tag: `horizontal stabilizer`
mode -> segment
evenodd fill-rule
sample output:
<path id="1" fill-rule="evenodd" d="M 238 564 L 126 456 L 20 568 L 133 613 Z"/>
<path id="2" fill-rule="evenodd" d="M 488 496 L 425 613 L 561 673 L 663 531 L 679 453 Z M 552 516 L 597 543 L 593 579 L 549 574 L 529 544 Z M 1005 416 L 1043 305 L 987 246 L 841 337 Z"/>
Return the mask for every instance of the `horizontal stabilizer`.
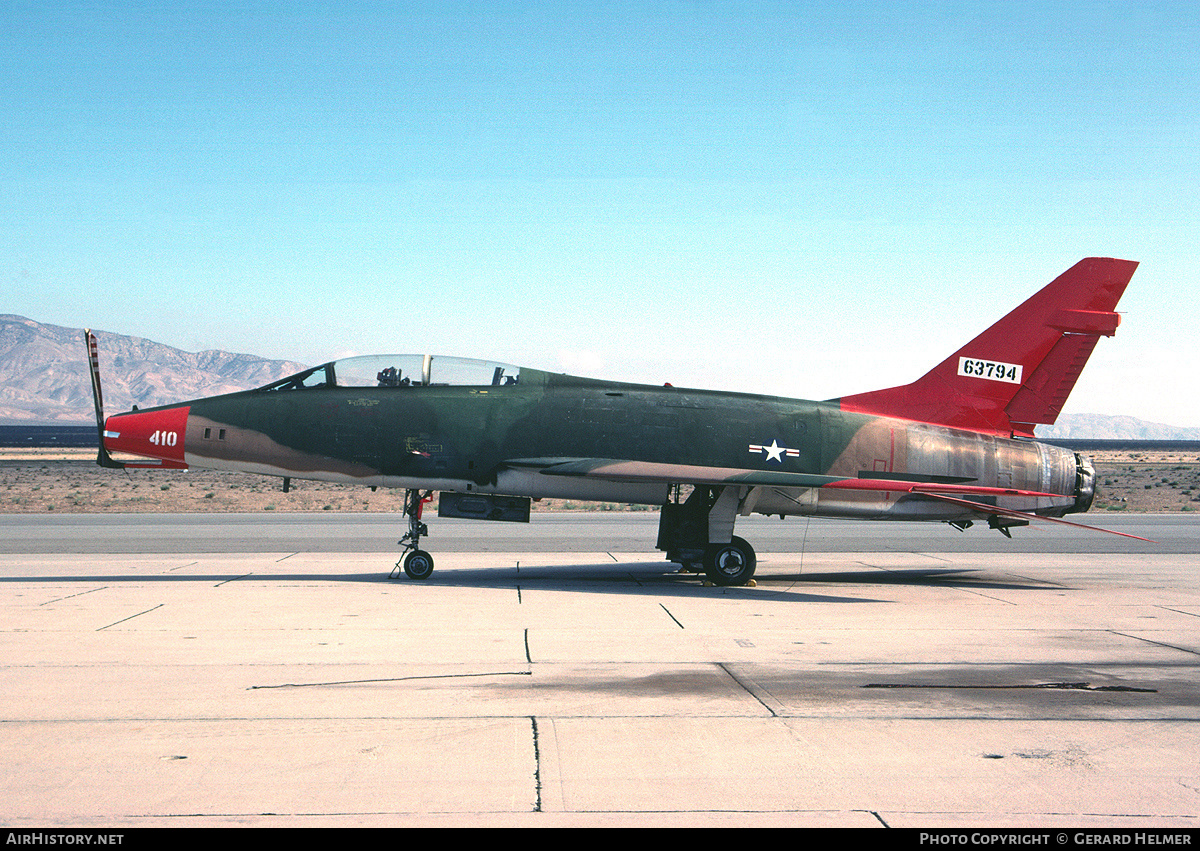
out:
<path id="1" fill-rule="evenodd" d="M 1116 535 L 1152 543 L 1157 542 L 1139 536 L 1051 517 L 979 503 L 946 495 L 930 493 L 929 496 L 949 503 L 973 509 L 988 515 L 999 515 L 1029 521 L 1050 522 L 1082 529 Z"/>

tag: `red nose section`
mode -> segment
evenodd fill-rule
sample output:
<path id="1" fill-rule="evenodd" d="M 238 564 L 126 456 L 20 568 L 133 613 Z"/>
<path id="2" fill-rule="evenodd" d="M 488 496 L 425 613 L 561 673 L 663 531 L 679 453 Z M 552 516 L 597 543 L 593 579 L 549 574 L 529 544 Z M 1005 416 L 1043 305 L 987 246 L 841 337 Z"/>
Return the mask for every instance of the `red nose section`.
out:
<path id="1" fill-rule="evenodd" d="M 158 459 L 157 463 L 141 465 L 136 462 L 129 463 L 125 466 L 149 466 L 186 469 L 187 465 L 184 461 L 185 439 L 190 405 L 156 410 L 123 414 L 108 417 L 105 422 L 104 445 L 109 452 L 121 452 Z"/>

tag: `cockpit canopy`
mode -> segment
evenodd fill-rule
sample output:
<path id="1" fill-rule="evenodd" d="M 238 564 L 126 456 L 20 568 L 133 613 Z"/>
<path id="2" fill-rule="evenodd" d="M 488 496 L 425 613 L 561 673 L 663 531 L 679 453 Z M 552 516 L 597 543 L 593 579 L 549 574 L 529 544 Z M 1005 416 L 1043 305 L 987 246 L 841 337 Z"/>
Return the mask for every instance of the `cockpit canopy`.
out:
<path id="1" fill-rule="evenodd" d="M 258 392 L 338 387 L 391 387 L 458 386 L 505 386 L 518 384 L 520 368 L 507 364 L 471 359 L 425 355 L 371 355 L 342 359 L 309 369 L 260 388 Z"/>

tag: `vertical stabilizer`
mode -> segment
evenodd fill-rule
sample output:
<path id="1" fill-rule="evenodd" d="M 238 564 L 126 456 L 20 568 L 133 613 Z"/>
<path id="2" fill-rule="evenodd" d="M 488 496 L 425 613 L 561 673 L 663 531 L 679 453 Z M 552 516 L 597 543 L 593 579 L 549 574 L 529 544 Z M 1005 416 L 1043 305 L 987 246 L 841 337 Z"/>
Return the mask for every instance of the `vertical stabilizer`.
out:
<path id="1" fill-rule="evenodd" d="M 1082 260 L 918 380 L 908 385 L 844 397 L 840 401 L 843 410 L 900 418 L 999 434 L 1032 435 L 1034 425 L 1054 423 L 1100 336 L 1113 336 L 1121 318 L 1114 310 L 1138 263 L 1110 258 L 1089 258 Z"/>

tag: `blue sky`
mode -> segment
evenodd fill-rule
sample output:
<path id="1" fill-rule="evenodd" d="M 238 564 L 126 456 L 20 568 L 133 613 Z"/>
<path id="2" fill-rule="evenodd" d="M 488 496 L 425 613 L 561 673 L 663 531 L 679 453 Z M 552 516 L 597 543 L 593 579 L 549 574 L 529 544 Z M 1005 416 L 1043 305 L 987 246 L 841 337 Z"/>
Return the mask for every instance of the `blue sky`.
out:
<path id="1" fill-rule="evenodd" d="M 425 351 L 486 358 L 616 379 L 826 398 L 910 381 L 1085 255 L 1119 256 L 1142 262 L 1121 306 L 1126 318 L 1116 338 L 1102 342 L 1066 408 L 1200 427 L 1197 246 L 1200 242 L 1200 7 L 1185 2 L 741 3 L 226 3 L 0 2 L 0 309 L 46 322 L 143 336 L 190 350 L 221 348 L 313 363 L 352 353 Z"/>

